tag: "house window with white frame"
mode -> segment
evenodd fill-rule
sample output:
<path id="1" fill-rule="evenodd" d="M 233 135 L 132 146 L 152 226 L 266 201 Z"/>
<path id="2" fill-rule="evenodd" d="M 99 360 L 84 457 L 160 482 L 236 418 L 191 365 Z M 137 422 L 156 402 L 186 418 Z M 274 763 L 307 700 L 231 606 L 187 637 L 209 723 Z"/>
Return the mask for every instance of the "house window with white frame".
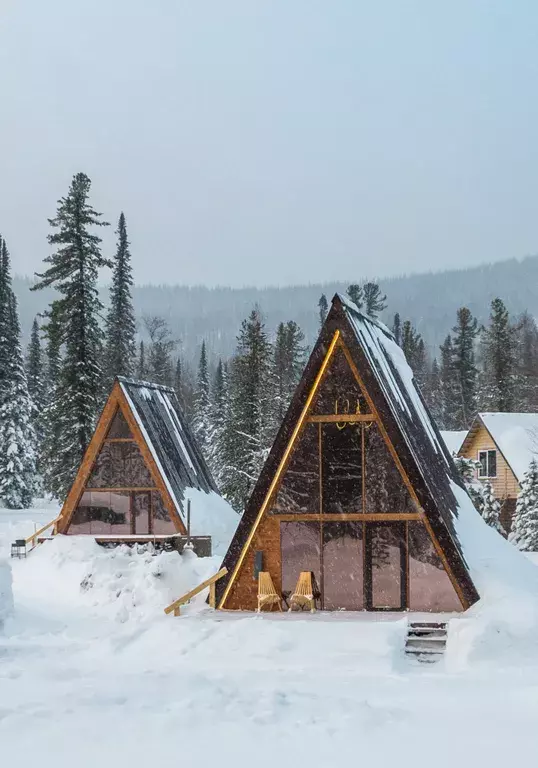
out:
<path id="1" fill-rule="evenodd" d="M 478 473 L 478 478 L 495 478 L 497 475 L 497 464 L 496 449 L 490 450 L 478 451 L 478 460 L 479 464 Z"/>

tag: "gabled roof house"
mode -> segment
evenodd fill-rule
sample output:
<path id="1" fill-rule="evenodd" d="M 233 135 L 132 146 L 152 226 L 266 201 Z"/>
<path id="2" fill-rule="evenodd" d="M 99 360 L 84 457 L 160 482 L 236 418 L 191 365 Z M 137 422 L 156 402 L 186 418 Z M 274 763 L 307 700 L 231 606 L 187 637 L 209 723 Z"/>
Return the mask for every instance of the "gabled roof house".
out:
<path id="1" fill-rule="evenodd" d="M 478 515 L 462 486 L 448 450 L 423 401 L 402 352 L 385 326 L 358 311 L 345 297 L 337 294 L 281 427 L 224 560 L 228 574 L 217 583 L 218 608 L 252 610 L 256 608 L 259 571 L 269 572 L 277 591 L 285 598 L 294 588 L 300 572 L 310 571 L 318 588 L 320 605 L 324 610 L 417 611 L 453 612 L 465 610 L 480 597 L 472 577 L 459 524 L 460 515 Z"/>
<path id="2" fill-rule="evenodd" d="M 196 535 L 212 535 L 217 543 L 228 542 L 237 522 L 237 515 L 219 496 L 210 472 L 179 405 L 174 389 L 164 386 L 117 377 L 72 486 L 65 500 L 57 527 L 59 534 L 91 534 L 98 540 L 156 539 L 187 533 L 187 501 L 191 500 L 191 534 Z"/>
<path id="3" fill-rule="evenodd" d="M 538 457 L 538 414 L 530 413 L 479 413 L 474 420 L 458 451 L 458 455 L 478 461 L 477 479 L 491 482 L 495 495 L 502 503 L 501 520 L 506 530 L 509 531 L 517 497 L 522 479 L 532 459 Z"/>

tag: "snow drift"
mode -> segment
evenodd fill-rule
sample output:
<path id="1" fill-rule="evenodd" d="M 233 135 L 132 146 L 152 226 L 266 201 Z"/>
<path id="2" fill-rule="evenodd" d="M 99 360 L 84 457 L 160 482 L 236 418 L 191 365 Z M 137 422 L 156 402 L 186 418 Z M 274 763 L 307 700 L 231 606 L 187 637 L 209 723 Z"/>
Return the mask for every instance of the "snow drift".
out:
<path id="1" fill-rule="evenodd" d="M 493 529 L 486 525 L 472 504 L 466 492 L 454 483 L 453 491 L 458 501 L 459 511 L 455 524 L 472 577 L 480 595 L 480 600 L 456 620 L 451 621 L 447 657 L 451 664 L 483 663 L 494 658 L 504 657 L 505 663 L 519 666 L 527 659 L 535 658 L 538 633 L 538 568 L 530 560 Z"/>
<path id="2" fill-rule="evenodd" d="M 223 557 L 227 550 L 241 517 L 233 509 L 230 504 L 218 494 L 214 492 L 207 493 L 190 487 L 185 492 L 185 506 L 188 499 L 191 501 L 191 535 L 196 536 L 210 535 L 212 539 L 212 551 L 214 555 L 219 555 Z"/>
<path id="3" fill-rule="evenodd" d="M 1 629 L 5 620 L 11 613 L 13 609 L 12 579 L 10 566 L 7 560 L 0 559 L 0 629 Z"/>
<path id="4" fill-rule="evenodd" d="M 25 594 L 31 593 L 36 601 L 52 602 L 66 612 L 83 610 L 85 614 L 102 616 L 116 621 L 139 620 L 164 616 L 163 611 L 168 604 L 200 583 L 217 571 L 220 565 L 220 557 L 199 558 L 189 549 L 181 555 L 177 552 L 156 552 L 151 544 L 130 547 L 122 546 L 109 549 L 99 546 L 92 537 L 59 535 L 34 551 L 28 559 L 16 564 L 16 589 Z M 195 598 L 194 606 L 205 607 L 206 591 Z"/>

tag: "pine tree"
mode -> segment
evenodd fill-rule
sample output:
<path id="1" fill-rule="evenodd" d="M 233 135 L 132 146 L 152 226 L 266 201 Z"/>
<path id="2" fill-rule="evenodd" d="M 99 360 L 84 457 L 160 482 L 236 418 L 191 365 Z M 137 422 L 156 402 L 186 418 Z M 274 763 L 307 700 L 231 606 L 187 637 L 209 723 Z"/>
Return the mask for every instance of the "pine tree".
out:
<path id="1" fill-rule="evenodd" d="M 211 432 L 211 412 L 209 382 L 209 375 L 205 341 L 203 341 L 199 360 L 196 391 L 195 390 L 194 409 L 192 424 L 193 431 L 202 452 L 205 457 L 208 455 L 209 443 Z"/>
<path id="2" fill-rule="evenodd" d="M 363 287 L 359 284 L 350 284 L 347 289 L 347 294 L 350 300 L 356 305 L 359 310 L 361 310 L 363 305 L 364 300 Z"/>
<path id="3" fill-rule="evenodd" d="M 133 373 L 135 354 L 135 342 L 136 326 L 131 291 L 133 283 L 132 276 L 131 259 L 125 219 L 123 211 L 119 218 L 117 233 L 118 241 L 111 287 L 110 292 L 110 306 L 107 314 L 105 336 L 106 341 L 105 354 L 105 372 L 107 388 L 111 388 L 115 376 L 119 375 L 131 377 Z"/>
<path id="4" fill-rule="evenodd" d="M 482 517 L 485 501 L 485 491 L 484 486 L 476 477 L 477 470 L 479 466 L 479 462 L 462 456 L 454 457 L 455 465 L 467 491 L 475 507 Z"/>
<path id="5" fill-rule="evenodd" d="M 453 360 L 452 369 L 455 380 L 453 385 L 457 395 L 455 404 L 454 421 L 457 429 L 464 429 L 469 428 L 477 410 L 477 369 L 475 363 L 475 342 L 478 332 L 478 322 L 472 315 L 469 309 L 462 307 L 457 312 L 457 324 L 453 329 L 452 350 Z"/>
<path id="6" fill-rule="evenodd" d="M 12 339 L 10 331 L 11 327 L 10 309 L 11 293 L 12 293 L 10 267 L 9 255 L 5 241 L 0 235 L 0 403 L 2 403 L 10 385 L 10 361 L 12 350 Z"/>
<path id="7" fill-rule="evenodd" d="M 274 347 L 273 368 L 273 385 L 274 391 L 272 436 L 274 436 L 280 427 L 290 402 L 301 376 L 305 363 L 306 349 L 304 345 L 304 334 L 296 322 L 290 320 L 287 324 L 280 323 L 278 328 Z"/>
<path id="8" fill-rule="evenodd" d="M 84 173 L 78 173 L 73 179 L 67 196 L 59 201 L 56 217 L 48 221 L 55 232 L 48 236 L 49 243 L 57 248 L 45 261 L 49 266 L 44 273 L 36 275 L 41 279 L 32 290 L 54 286 L 62 297 L 54 300 L 48 314 L 55 316 L 55 322 L 65 352 L 59 363 L 60 369 L 55 396 L 57 400 L 53 417 L 58 422 L 52 426 L 58 438 L 48 471 L 52 491 L 61 499 L 65 496 L 92 436 L 99 406 L 102 401 L 103 377 L 99 362 L 101 357 L 103 334 L 98 322 L 103 309 L 97 290 L 98 271 L 101 267 L 113 265 L 100 252 L 101 239 L 90 231 L 90 227 L 107 225 L 88 202 L 91 181 Z"/>
<path id="9" fill-rule="evenodd" d="M 419 334 L 408 319 L 402 325 L 401 347 L 408 363 L 412 370 L 418 386 L 422 389 L 424 386 L 427 374 L 427 361 L 425 345 L 420 332 Z"/>
<path id="10" fill-rule="evenodd" d="M 267 455 L 271 423 L 271 390 L 270 385 L 271 347 L 259 309 L 255 308 L 247 320 L 243 321 L 237 342 L 237 352 L 230 365 L 229 403 L 223 441 L 224 480 L 222 486 L 223 493 L 238 511 L 242 511 Z"/>
<path id="11" fill-rule="evenodd" d="M 484 366 L 484 384 L 481 394 L 481 407 L 485 410 L 503 412 L 513 412 L 517 397 L 516 386 L 517 377 L 516 368 L 517 330 L 511 325 L 508 312 L 501 298 L 497 298 L 492 301 L 489 326 L 482 333 L 482 347 Z"/>
<path id="12" fill-rule="evenodd" d="M 319 317 L 319 321 L 320 327 L 324 325 L 328 312 L 328 302 L 325 294 L 322 294 L 320 298 L 318 303 Z"/>
<path id="13" fill-rule="evenodd" d="M 144 321 L 150 340 L 150 345 L 147 363 L 147 377 L 153 382 L 167 386 L 173 386 L 174 368 L 172 355 L 177 345 L 177 341 L 173 339 L 167 321 L 163 318 L 159 316 L 146 316 Z"/>
<path id="14" fill-rule="evenodd" d="M 174 374 L 174 381 L 173 386 L 177 396 L 181 409 L 185 414 L 185 405 L 183 393 L 183 382 L 182 367 L 181 358 L 178 356 L 176 363 Z"/>
<path id="15" fill-rule="evenodd" d="M 402 331 L 400 313 L 395 313 L 393 320 L 392 330 L 396 343 L 401 347 L 402 339 Z"/>
<path id="16" fill-rule="evenodd" d="M 31 330 L 30 342 L 28 346 L 26 367 L 29 393 L 36 407 L 42 402 L 44 393 L 43 389 L 44 385 L 44 380 L 43 359 L 41 345 L 39 324 L 36 317 L 34 318 Z"/>
<path id="17" fill-rule="evenodd" d="M 459 426 L 456 416 L 459 400 L 457 373 L 455 369 L 455 358 L 452 338 L 449 334 L 440 348 L 441 359 L 440 370 L 441 397 L 442 399 L 442 426 L 448 430 L 457 430 Z"/>
<path id="18" fill-rule="evenodd" d="M 517 349 L 517 389 L 519 397 L 516 405 L 518 412 L 535 412 L 538 408 L 538 327 L 534 318 L 530 313 L 524 312 L 520 317 L 516 327 L 518 340 Z"/>
<path id="19" fill-rule="evenodd" d="M 500 515 L 501 509 L 500 504 L 495 496 L 493 488 L 490 482 L 487 481 L 483 483 L 483 501 L 482 508 L 480 511 L 485 522 L 503 536 L 505 536 L 505 532 L 500 521 Z"/>
<path id="20" fill-rule="evenodd" d="M 42 475 L 43 471 L 42 460 L 43 445 L 45 432 L 44 423 L 44 413 L 46 405 L 46 386 L 43 355 L 41 347 L 40 330 L 37 318 L 34 318 L 32 326 L 26 361 L 26 369 L 29 395 L 33 404 L 32 415 L 32 422 L 36 436 L 36 446 L 37 468 L 38 474 Z"/>
<path id="21" fill-rule="evenodd" d="M 444 428 L 443 404 L 441 380 L 440 371 L 437 359 L 434 359 L 431 368 L 427 374 L 423 390 L 423 394 L 426 402 L 435 421 L 440 428 Z"/>
<path id="22" fill-rule="evenodd" d="M 32 422 L 34 407 L 29 394 L 20 341 L 20 329 L 16 299 L 12 289 L 9 253 L 5 241 L 0 238 L 0 351 L 2 359 L 2 369 L 0 397 L 0 498 L 6 507 L 12 509 L 23 509 L 31 506 L 36 486 L 36 462 L 35 453 L 36 437 Z"/>
<path id="23" fill-rule="evenodd" d="M 219 360 L 212 383 L 210 402 L 210 430 L 208 450 L 208 463 L 215 482 L 220 490 L 225 478 L 225 467 L 222 460 L 224 449 L 224 439 L 228 405 L 227 398 L 227 373 L 225 365 Z"/>
<path id="24" fill-rule="evenodd" d="M 139 353 L 136 366 L 136 375 L 138 380 L 144 381 L 148 378 L 147 373 L 147 369 L 145 353 L 145 347 L 144 342 L 145 341 L 141 340 L 139 346 Z"/>
<path id="25" fill-rule="evenodd" d="M 538 551 L 538 462 L 533 458 L 523 478 L 519 495 L 517 500 L 515 513 L 512 524 L 512 529 L 508 539 L 523 551 Z"/>
<path id="26" fill-rule="evenodd" d="M 387 306 L 386 299 L 386 295 L 382 294 L 379 285 L 374 282 L 368 282 L 363 285 L 363 290 L 365 309 L 366 314 L 373 318 L 377 318 L 379 314 L 385 310 Z"/>
<path id="27" fill-rule="evenodd" d="M 58 303 L 52 305 L 44 329 L 46 333 L 46 360 L 45 373 L 44 404 L 41 422 L 43 431 L 43 436 L 38 465 L 42 477 L 44 488 L 49 494 L 54 495 L 56 491 L 57 446 L 61 440 L 62 423 L 61 416 L 62 407 L 60 390 L 61 336 L 61 330 L 58 318 Z"/>

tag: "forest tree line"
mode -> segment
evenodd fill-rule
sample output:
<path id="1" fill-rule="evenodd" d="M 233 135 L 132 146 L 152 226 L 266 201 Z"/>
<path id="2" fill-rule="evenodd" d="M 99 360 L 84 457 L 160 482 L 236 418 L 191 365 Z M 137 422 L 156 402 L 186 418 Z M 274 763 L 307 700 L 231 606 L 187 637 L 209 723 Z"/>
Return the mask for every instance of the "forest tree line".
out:
<path id="1" fill-rule="evenodd" d="M 0 238 L 0 498 L 6 507 L 28 508 L 33 498 L 44 491 L 60 499 L 64 498 L 87 447 L 100 412 L 116 374 L 173 386 L 221 491 L 239 512 L 243 509 L 281 423 L 308 356 L 304 333 L 295 321 L 282 322 L 271 332 L 266 328 L 260 307 L 254 307 L 239 329 L 235 353 L 227 360 L 210 360 L 206 344 L 202 343 L 196 372 L 182 359 L 180 343 L 164 318 L 156 315 L 143 317 L 146 341 L 139 341 L 132 296 L 133 288 L 130 247 L 125 216 L 120 214 L 116 230 L 117 244 L 113 258 L 103 256 L 98 229 L 109 225 L 90 204 L 90 179 L 81 173 L 74 176 L 67 195 L 59 201 L 48 239 L 52 248 L 32 290 L 53 289 L 54 294 L 46 312 L 34 320 L 27 352 L 23 355 L 16 299 L 12 288 L 11 263 L 6 241 Z M 441 429 L 467 429 L 477 410 L 534 411 L 538 404 L 538 327 L 528 312 L 512 319 L 501 299 L 492 301 L 489 323 L 482 327 L 465 306 L 458 310 L 453 329 L 432 359 L 421 335 L 409 320 L 394 314 L 392 332 L 405 353 L 429 406 Z M 349 285 L 347 293 L 362 311 L 374 317 L 387 310 L 387 299 L 376 282 Z M 103 268 L 112 270 L 109 303 L 105 312 L 96 279 Z M 320 324 L 324 321 L 329 305 L 324 295 L 318 305 Z"/>

